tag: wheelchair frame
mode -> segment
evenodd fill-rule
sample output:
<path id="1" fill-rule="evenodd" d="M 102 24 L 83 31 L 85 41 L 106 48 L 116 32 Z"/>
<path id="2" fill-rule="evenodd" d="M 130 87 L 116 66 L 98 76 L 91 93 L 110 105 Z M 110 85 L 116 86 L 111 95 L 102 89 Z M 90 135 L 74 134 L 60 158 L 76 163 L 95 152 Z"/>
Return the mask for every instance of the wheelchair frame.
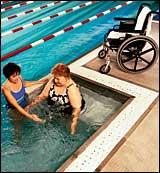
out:
<path id="1" fill-rule="evenodd" d="M 152 11 L 149 12 L 146 17 L 143 25 L 142 30 L 134 30 L 134 29 L 138 16 L 144 5 L 148 5 L 150 4 L 142 3 L 138 11 L 137 16 L 136 18 L 115 18 L 115 20 L 120 20 L 120 25 L 114 25 L 113 29 L 110 29 L 104 36 L 104 38 L 103 49 L 99 51 L 98 56 L 101 60 L 102 59 L 106 58 L 106 63 L 100 67 L 99 71 L 104 74 L 106 74 L 111 70 L 110 63 L 110 56 L 109 51 L 116 52 L 117 52 L 116 58 L 117 60 L 118 65 L 120 69 L 126 72 L 135 73 L 140 73 L 145 71 L 152 67 L 156 62 L 158 58 L 158 53 L 159 53 L 157 44 L 151 37 L 147 36 L 146 35 L 146 29 L 148 22 L 149 16 L 150 18 L 152 14 L 159 14 L 158 12 Z M 119 37 L 119 39 L 116 39 L 108 38 L 108 36 L 111 31 L 117 31 L 121 33 L 124 33 L 126 35 L 123 37 Z M 149 61 L 145 57 L 149 52 L 152 56 Z M 146 50 L 142 50 L 147 47 L 146 46 L 150 47 Z"/>

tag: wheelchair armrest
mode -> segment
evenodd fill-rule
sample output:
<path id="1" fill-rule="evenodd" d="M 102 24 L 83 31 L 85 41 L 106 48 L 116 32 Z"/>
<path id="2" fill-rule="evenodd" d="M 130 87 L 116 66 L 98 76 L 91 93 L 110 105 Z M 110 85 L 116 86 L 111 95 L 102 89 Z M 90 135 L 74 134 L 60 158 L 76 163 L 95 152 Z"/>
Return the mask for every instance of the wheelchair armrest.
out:
<path id="1" fill-rule="evenodd" d="M 159 15 L 159 12 L 153 11 L 149 12 L 152 14 Z"/>
<path id="2" fill-rule="evenodd" d="M 136 19 L 134 18 L 129 18 L 119 17 L 115 17 L 114 20 L 127 21 L 134 21 L 135 23 Z"/>
<path id="3" fill-rule="evenodd" d="M 125 31 L 132 30 L 134 30 L 135 26 L 135 22 L 131 21 L 120 21 L 119 29 L 117 26 L 112 29 L 116 29 L 117 31 L 117 29 Z"/>
<path id="4" fill-rule="evenodd" d="M 120 22 L 119 28 L 121 30 L 129 30 L 127 29 L 131 30 L 132 29 L 133 31 L 136 23 L 136 19 L 135 18 L 131 18 L 117 17 L 113 18 L 116 20 L 119 20 Z M 117 27 L 112 28 L 114 29 L 118 29 Z"/>
<path id="5" fill-rule="evenodd" d="M 133 33 L 145 34 L 146 33 L 142 30 L 133 30 L 128 32 Z"/>
<path id="6" fill-rule="evenodd" d="M 123 32 L 127 33 L 125 32 L 130 33 L 135 33 L 144 34 L 144 31 L 140 30 L 134 30 L 127 28 L 123 29 L 114 29 L 114 31 L 119 32 L 125 33 Z"/>

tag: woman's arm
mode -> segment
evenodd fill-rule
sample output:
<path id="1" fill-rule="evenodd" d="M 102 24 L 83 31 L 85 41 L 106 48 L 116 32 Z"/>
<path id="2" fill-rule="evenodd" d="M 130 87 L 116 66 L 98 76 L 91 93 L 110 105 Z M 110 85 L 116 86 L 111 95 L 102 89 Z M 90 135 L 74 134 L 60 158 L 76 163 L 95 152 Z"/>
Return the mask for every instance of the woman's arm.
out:
<path id="1" fill-rule="evenodd" d="M 49 79 L 47 77 L 46 79 L 42 79 L 37 81 L 24 81 L 24 86 L 27 87 L 33 86 L 39 84 L 43 84 L 47 83 Z"/>
<path id="2" fill-rule="evenodd" d="M 10 103 L 11 104 L 23 115 L 27 117 L 27 118 L 39 123 L 41 123 L 44 121 L 42 119 L 38 118 L 38 116 L 34 114 L 31 114 L 27 112 L 18 104 L 16 100 L 12 95 L 9 89 L 4 86 L 2 86 L 2 90 L 5 96 Z"/>
<path id="3" fill-rule="evenodd" d="M 72 114 L 72 118 L 71 122 L 70 131 L 71 134 L 75 134 L 78 121 L 80 114 L 81 109 L 79 108 L 73 108 Z"/>
<path id="4" fill-rule="evenodd" d="M 26 112 L 27 111 L 34 105 L 35 105 L 43 100 L 48 96 L 49 90 L 51 86 L 53 78 L 51 78 L 44 88 L 40 95 L 35 98 L 29 105 L 25 107 Z"/>
<path id="5" fill-rule="evenodd" d="M 24 110 L 28 112 L 30 108 L 37 104 L 46 98 L 46 96 L 45 96 L 41 94 L 35 98 L 31 103 L 24 108 Z"/>
<path id="6" fill-rule="evenodd" d="M 78 87 L 77 89 L 77 87 L 73 85 L 74 86 L 71 86 L 68 90 L 68 94 L 70 102 L 70 103 L 73 109 L 72 114 L 71 126 L 70 127 L 71 134 L 75 134 L 78 121 L 80 115 L 81 107 L 81 100 L 82 98 L 80 92 Z"/>
<path id="7" fill-rule="evenodd" d="M 27 81 L 22 79 L 22 76 L 21 78 L 23 81 L 25 87 L 28 87 L 33 86 L 39 84 L 44 84 L 48 82 L 51 78 L 51 76 L 47 76 L 49 77 L 45 77 L 37 81 Z"/>

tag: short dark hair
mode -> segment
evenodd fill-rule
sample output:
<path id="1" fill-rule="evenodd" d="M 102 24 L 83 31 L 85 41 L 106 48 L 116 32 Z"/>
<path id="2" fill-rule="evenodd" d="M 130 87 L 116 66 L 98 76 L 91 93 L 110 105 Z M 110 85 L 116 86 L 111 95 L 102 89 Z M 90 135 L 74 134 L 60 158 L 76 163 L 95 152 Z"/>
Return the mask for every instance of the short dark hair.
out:
<path id="1" fill-rule="evenodd" d="M 13 74 L 16 72 L 19 72 L 20 74 L 21 70 L 21 69 L 17 64 L 13 63 L 9 62 L 11 63 L 6 64 L 3 68 L 3 73 L 6 78 L 8 78 Z"/>

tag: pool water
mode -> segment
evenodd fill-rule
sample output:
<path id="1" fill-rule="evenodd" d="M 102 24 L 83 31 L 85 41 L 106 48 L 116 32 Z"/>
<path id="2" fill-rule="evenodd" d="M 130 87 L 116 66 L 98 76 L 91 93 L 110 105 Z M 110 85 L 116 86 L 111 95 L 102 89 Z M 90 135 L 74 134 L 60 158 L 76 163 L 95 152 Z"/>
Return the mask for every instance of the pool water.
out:
<path id="1" fill-rule="evenodd" d="M 82 90 L 84 92 L 84 96 L 88 101 L 88 108 L 85 113 L 81 118 L 78 129 L 77 134 L 74 136 L 69 135 L 68 127 L 64 125 L 64 120 L 66 123 L 66 119 L 60 119 L 61 121 L 55 121 L 49 122 L 43 125 L 38 125 L 26 120 L 19 126 L 20 130 L 15 132 L 13 125 L 5 107 L 6 101 L 2 93 L 1 96 L 1 150 L 1 171 L 51 171 L 55 170 L 92 134 L 96 131 L 96 130 L 109 116 L 121 106 L 123 101 L 118 101 L 112 96 L 111 98 L 99 92 L 101 87 L 97 88 L 97 91 L 92 91 L 92 87 L 88 89 L 86 85 Z M 102 43 L 104 34 L 118 22 L 114 21 L 114 17 L 132 17 L 136 15 L 137 10 L 142 2 L 142 1 L 136 1 L 131 4 L 97 19 L 61 35 L 44 43 L 39 45 L 1 62 L 1 85 L 5 80 L 2 71 L 4 65 L 9 62 L 14 62 L 21 66 L 22 70 L 22 75 L 25 80 L 36 80 L 48 74 L 53 66 L 57 63 L 63 63 L 67 64 L 91 50 Z M 16 33 L 1 38 L 1 56 L 9 53 L 21 47 L 32 43 L 48 35 L 84 20 L 101 12 L 114 7 L 126 1 L 101 1 L 79 10 L 36 25 Z M 59 12 L 87 2 L 85 1 L 67 1 L 67 2 L 32 13 L 6 21 L 2 22 L 1 29 L 2 33 L 16 28 Z M 3 12 L 2 11 L 1 18 L 3 18 L 41 6 L 52 2 L 50 1 L 35 1 L 34 3 L 24 6 Z M 152 1 L 143 1 L 151 4 L 151 8 L 155 11 L 158 7 L 158 2 Z M 7 3 L 11 5 L 17 4 L 20 1 L 12 2 Z M 2 8 L 8 6 L 5 3 Z M 38 107 L 35 111 L 40 111 Z M 60 145 L 63 149 L 58 149 Z"/>
<path id="2" fill-rule="evenodd" d="M 13 171 L 24 172 L 37 171 L 39 172 L 44 171 L 46 172 L 51 171 L 55 171 L 59 166 L 90 137 L 102 124 L 110 118 L 114 112 L 115 112 L 127 101 L 128 97 L 122 95 L 105 88 L 97 86 L 78 78 L 75 78 L 79 85 L 84 98 L 86 102 L 86 107 L 85 112 L 81 114 L 79 122 L 78 121 L 77 131 L 75 135 L 70 135 L 69 131 L 70 123 L 70 116 L 63 116 L 56 111 L 52 107 L 52 114 L 48 108 L 45 100 L 33 107 L 30 111 L 37 114 L 44 119 L 46 119 L 46 123 L 41 125 L 35 123 L 25 119 L 20 122 L 15 127 L 11 121 L 13 119 L 8 116 L 2 122 L 2 131 L 1 138 L 2 136 L 1 151 L 1 170 L 4 172 Z M 49 120 L 49 114 L 53 117 Z"/>
<path id="3" fill-rule="evenodd" d="M 119 22 L 114 20 L 114 17 L 119 16 L 132 17 L 136 15 L 137 10 L 142 2 L 140 1 L 136 1 L 126 6 L 86 24 L 72 30 L 50 40 L 46 42 L 21 53 L 6 60 L 1 63 L 1 69 L 7 63 L 11 61 L 16 63 L 22 67 L 22 76 L 27 80 L 33 80 L 38 79 L 49 73 L 51 68 L 58 62 L 69 63 L 102 43 L 104 34 L 111 28 Z M 15 33 L 1 38 L 1 56 L 13 51 L 21 47 L 32 43 L 48 35 L 56 32 L 60 30 L 84 20 L 101 12 L 114 7 L 126 1 L 106 1 L 108 2 L 101 1 L 84 8 L 75 11 L 64 15 L 33 26 L 20 31 Z M 60 4 L 35 12 L 19 17 L 11 19 L 12 20 L 2 22 L 1 29 L 2 33 L 7 31 L 27 24 L 51 15 L 87 2 L 87 1 L 70 1 Z M 51 3 L 51 1 L 38 1 L 31 4 L 3 12 L 2 13 L 1 18 L 39 7 L 46 4 Z M 143 1 L 151 4 L 153 8 L 158 7 L 155 1 Z M 5 80 L 4 76 L 2 74 L 1 83 Z"/>

